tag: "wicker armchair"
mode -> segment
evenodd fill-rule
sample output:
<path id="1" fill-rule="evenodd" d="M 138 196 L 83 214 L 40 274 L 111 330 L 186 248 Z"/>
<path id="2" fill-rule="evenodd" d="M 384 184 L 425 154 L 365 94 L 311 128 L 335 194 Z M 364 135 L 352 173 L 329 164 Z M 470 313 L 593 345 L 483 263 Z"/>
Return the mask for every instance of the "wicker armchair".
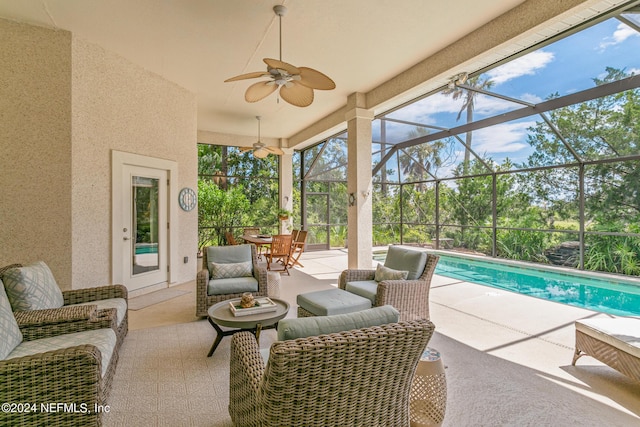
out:
<path id="1" fill-rule="evenodd" d="M 267 296 L 267 269 L 258 265 L 256 245 L 252 244 L 226 246 L 222 247 L 212 246 L 204 248 L 202 262 L 203 269 L 197 273 L 196 286 L 196 316 L 201 317 L 207 316 L 207 309 L 216 303 L 233 298 L 240 298 L 244 292 L 251 292 L 255 296 Z M 218 279 L 212 277 L 209 264 L 215 262 L 222 264 L 237 263 L 250 260 L 252 265 L 252 277 L 239 277 L 235 282 L 232 278 Z M 222 286 L 217 286 L 216 280 L 223 280 Z"/>
<path id="2" fill-rule="evenodd" d="M 50 311 L 59 313 L 58 319 L 54 316 L 42 317 L 29 324 L 9 321 L 7 315 L 11 310 L 3 287 L 0 291 L 0 318 L 4 319 L 3 328 L 0 332 L 2 342 L 11 342 L 9 350 L 4 346 L 0 364 L 0 402 L 22 406 L 0 412 L 0 425 L 25 426 L 37 425 L 58 426 L 101 426 L 101 412 L 96 412 L 94 408 L 106 405 L 118 359 L 117 338 L 114 330 L 110 327 L 97 330 L 87 330 L 84 325 L 97 319 L 99 315 L 95 305 L 65 307 Z M 22 337 L 17 337 L 14 331 L 19 327 Z M 53 404 L 53 408 L 48 412 L 44 409 Z M 55 406 L 67 404 L 67 408 Z M 22 312 L 26 317 L 31 313 Z M 73 326 L 80 327 L 76 332 Z"/>
<path id="3" fill-rule="evenodd" d="M 105 308 L 100 301 L 123 298 L 128 307 L 128 289 L 122 285 L 106 285 L 97 287 L 62 291 L 64 304 L 62 308 L 24 311 L 18 311 L 14 313 L 20 327 L 33 327 L 22 334 L 36 334 L 29 339 L 38 339 L 38 329 L 42 329 L 41 335 L 54 335 L 110 327 L 116 332 L 118 349 L 121 345 L 128 332 L 128 310 L 123 310 L 122 319 L 118 324 L 116 308 Z M 80 309 L 76 310 L 75 307 L 81 307 L 86 305 L 96 311 L 90 322 L 87 316 L 83 317 L 77 313 L 90 313 L 92 310 Z M 0 268 L 0 281 L 5 272 L 14 267 L 22 267 L 22 264 L 13 264 Z"/>
<path id="4" fill-rule="evenodd" d="M 284 341 L 276 341 L 271 347 L 268 361 L 265 365 L 254 336 L 248 331 L 234 334 L 231 342 L 229 411 L 234 424 L 243 426 L 409 426 L 409 406 L 411 385 L 417 363 L 434 330 L 434 326 L 429 320 L 421 319 L 413 321 L 394 323 L 342 332 Z"/>
<path id="5" fill-rule="evenodd" d="M 398 280 L 385 280 L 378 282 L 374 282 L 376 270 L 368 270 L 356 269 L 344 270 L 339 277 L 338 285 L 340 289 L 346 290 L 372 299 L 372 306 L 391 305 L 400 311 L 402 320 L 409 320 L 422 318 L 429 319 L 429 295 L 431 282 L 439 257 L 436 255 L 390 246 L 386 261 L 391 261 L 390 265 L 385 264 L 388 268 L 405 269 L 393 263 L 393 259 L 412 257 L 419 258 L 418 254 L 426 255 L 426 262 L 424 262 L 424 269 L 420 272 L 415 272 L 416 279 Z M 360 292 L 364 288 L 369 288 L 370 292 Z M 355 281 L 356 286 L 348 286 Z M 370 297 L 371 291 L 375 297 Z"/>

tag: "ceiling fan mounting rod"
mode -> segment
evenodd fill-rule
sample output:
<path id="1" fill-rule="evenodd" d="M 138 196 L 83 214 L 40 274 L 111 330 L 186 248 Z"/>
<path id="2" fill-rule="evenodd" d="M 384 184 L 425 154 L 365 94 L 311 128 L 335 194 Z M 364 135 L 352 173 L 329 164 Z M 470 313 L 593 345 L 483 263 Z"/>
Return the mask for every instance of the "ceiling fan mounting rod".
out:
<path id="1" fill-rule="evenodd" d="M 279 18 L 279 60 L 282 61 L 282 16 L 286 15 L 287 9 L 284 5 L 274 5 L 273 9 L 275 13 Z"/>
<path id="2" fill-rule="evenodd" d="M 261 142 L 260 133 L 260 124 L 261 116 L 256 116 L 256 118 L 258 122 L 258 142 Z"/>

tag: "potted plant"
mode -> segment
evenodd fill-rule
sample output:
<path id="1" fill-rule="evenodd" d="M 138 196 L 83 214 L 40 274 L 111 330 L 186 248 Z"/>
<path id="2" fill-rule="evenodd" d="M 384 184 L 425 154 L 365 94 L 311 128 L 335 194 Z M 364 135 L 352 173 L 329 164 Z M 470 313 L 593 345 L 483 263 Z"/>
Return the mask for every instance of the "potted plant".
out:
<path id="1" fill-rule="evenodd" d="M 282 208 L 280 208 L 277 213 L 278 215 L 279 220 L 284 221 L 284 220 L 288 220 L 289 218 L 292 214 L 292 212 L 286 209 Z"/>

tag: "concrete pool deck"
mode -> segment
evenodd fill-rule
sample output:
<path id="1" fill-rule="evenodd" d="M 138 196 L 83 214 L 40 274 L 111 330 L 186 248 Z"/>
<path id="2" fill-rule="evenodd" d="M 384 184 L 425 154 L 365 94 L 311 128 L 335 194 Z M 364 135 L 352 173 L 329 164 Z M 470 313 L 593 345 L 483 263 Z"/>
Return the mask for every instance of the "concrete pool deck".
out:
<path id="1" fill-rule="evenodd" d="M 436 327 L 437 332 L 429 346 L 439 347 L 441 338 L 446 337 L 459 343 L 469 352 L 477 351 L 479 357 L 489 356 L 527 368 L 524 372 L 546 379 L 555 390 L 559 387 L 585 396 L 617 412 L 630 415 L 640 427 L 640 384 L 597 361 L 586 356 L 579 359 L 576 366 L 571 366 L 575 341 L 575 320 L 587 318 L 613 317 L 610 315 L 499 289 L 458 280 L 434 274 L 430 294 L 430 316 Z M 299 271 L 329 285 L 337 286 L 337 279 L 341 271 L 347 268 L 347 249 L 303 253 L 302 261 L 305 267 Z M 447 425 L 466 425 L 465 420 L 458 420 L 447 414 Z M 628 420 L 620 420 L 620 424 L 611 419 L 609 425 L 627 425 Z M 455 371 L 451 365 L 447 371 L 448 378 L 455 376 Z M 446 365 L 448 355 L 443 351 L 443 359 Z"/>
<path id="2" fill-rule="evenodd" d="M 448 395 L 444 426 L 563 426 L 573 424 L 583 426 L 640 426 L 640 382 L 634 381 L 592 358 L 582 356 L 575 367 L 571 365 L 574 350 L 575 320 L 592 317 L 610 317 L 601 313 L 435 275 L 430 292 L 430 317 L 436 326 L 436 332 L 428 345 L 440 351 L 446 368 Z M 305 268 L 292 268 L 290 276 L 281 275 L 281 297 L 292 305 L 287 317 L 296 317 L 296 298 L 298 294 L 337 286 L 338 275 L 347 267 L 347 251 L 342 249 L 304 253 L 300 259 Z M 195 318 L 195 281 L 175 286 L 189 292 L 185 295 L 129 313 L 130 330 L 146 329 L 170 324 L 206 321 Z M 265 349 L 275 338 L 275 331 L 267 330 L 261 336 L 261 344 Z M 229 403 L 223 399 L 220 403 L 224 407 Z"/>

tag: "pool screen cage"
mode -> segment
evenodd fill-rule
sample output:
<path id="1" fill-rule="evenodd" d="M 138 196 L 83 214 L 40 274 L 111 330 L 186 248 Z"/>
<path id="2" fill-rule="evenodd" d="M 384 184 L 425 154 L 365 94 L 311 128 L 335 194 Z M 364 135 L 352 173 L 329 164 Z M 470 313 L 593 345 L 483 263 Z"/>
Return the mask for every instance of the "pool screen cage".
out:
<path id="1" fill-rule="evenodd" d="M 640 274 L 640 56 L 630 53 L 640 51 L 640 9 L 635 1 L 579 28 L 575 28 L 487 68 L 453 76 L 447 85 L 373 119 L 373 245 L 406 244 L 630 275 Z M 341 247 L 346 243 L 347 175 L 346 131 L 294 155 L 294 179 L 300 184 L 294 193 L 294 202 L 301 213 L 298 224 L 309 231 L 309 243 L 318 247 Z"/>

